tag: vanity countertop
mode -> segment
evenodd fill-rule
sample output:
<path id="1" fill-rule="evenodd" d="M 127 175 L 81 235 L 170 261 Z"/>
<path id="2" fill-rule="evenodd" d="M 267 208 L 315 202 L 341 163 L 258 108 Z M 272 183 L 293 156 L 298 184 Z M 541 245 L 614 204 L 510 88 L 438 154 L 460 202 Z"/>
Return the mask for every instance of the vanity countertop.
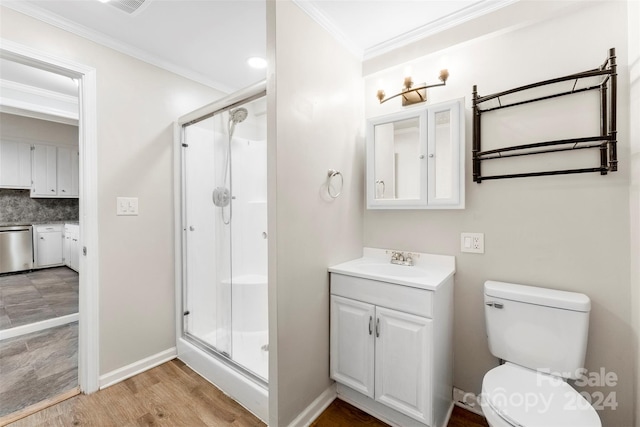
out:
<path id="1" fill-rule="evenodd" d="M 455 256 L 429 254 L 410 252 L 414 265 L 410 266 L 390 264 L 391 253 L 396 251 L 374 248 L 363 248 L 363 257 L 329 267 L 328 271 L 332 273 L 347 275 L 424 289 L 435 290 L 455 273 Z"/>

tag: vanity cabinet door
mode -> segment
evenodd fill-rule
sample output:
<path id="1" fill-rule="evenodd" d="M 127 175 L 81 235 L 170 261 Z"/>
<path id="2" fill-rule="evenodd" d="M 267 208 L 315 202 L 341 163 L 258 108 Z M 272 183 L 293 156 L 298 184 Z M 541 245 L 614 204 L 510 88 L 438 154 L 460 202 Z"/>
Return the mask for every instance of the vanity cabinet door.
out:
<path id="1" fill-rule="evenodd" d="M 331 323 L 330 342 L 331 346 L 330 367 L 330 374 L 331 378 L 371 398 L 374 398 L 374 354 L 375 336 L 374 332 L 375 306 L 358 301 L 331 295 Z"/>
<path id="2" fill-rule="evenodd" d="M 376 331 L 375 358 L 376 362 L 375 377 L 375 400 L 428 425 L 431 424 L 431 373 L 432 358 L 431 354 L 432 330 L 432 320 L 422 317 L 384 308 L 376 307 Z"/>

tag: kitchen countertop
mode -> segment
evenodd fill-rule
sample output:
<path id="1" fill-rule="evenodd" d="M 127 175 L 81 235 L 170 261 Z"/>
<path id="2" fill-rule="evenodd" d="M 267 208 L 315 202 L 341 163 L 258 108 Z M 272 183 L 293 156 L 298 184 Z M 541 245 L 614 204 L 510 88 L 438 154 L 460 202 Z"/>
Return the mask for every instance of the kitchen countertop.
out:
<path id="1" fill-rule="evenodd" d="M 32 225 L 55 224 L 74 224 L 78 225 L 80 220 L 69 220 L 67 221 L 30 221 L 8 222 L 0 222 L 0 226 L 17 226 Z"/>

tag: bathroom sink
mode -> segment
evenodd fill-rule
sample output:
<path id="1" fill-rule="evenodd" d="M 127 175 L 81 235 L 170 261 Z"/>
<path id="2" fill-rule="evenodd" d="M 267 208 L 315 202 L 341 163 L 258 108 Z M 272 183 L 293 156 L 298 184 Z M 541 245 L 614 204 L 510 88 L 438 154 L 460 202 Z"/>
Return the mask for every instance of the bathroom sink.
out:
<path id="1" fill-rule="evenodd" d="M 455 258 L 451 256 L 419 253 L 412 253 L 414 265 L 410 266 L 393 264 L 390 261 L 392 251 L 374 248 L 363 248 L 363 257 L 328 267 L 329 272 L 339 274 L 424 289 L 436 290 L 450 277 L 455 273 Z"/>
<path id="2" fill-rule="evenodd" d="M 422 277 L 426 276 L 428 272 L 426 270 L 411 266 L 398 265 L 389 263 L 384 264 L 382 263 L 365 263 L 357 265 L 356 268 L 361 270 L 366 273 L 382 275 L 383 276 L 410 277 Z"/>

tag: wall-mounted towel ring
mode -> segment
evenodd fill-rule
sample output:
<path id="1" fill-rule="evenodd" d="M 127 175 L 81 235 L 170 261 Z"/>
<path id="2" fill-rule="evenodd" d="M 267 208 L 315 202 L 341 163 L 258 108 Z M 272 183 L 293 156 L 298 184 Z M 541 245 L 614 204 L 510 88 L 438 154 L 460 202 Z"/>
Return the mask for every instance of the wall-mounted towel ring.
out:
<path id="1" fill-rule="evenodd" d="M 344 182 L 344 179 L 341 173 L 342 172 L 336 171 L 338 170 L 329 169 L 328 174 L 327 191 L 330 197 L 334 199 L 338 197 L 341 194 Z M 333 178 L 337 177 L 335 176 L 340 176 L 340 183 L 339 190 L 335 193 L 332 192 L 332 184 Z"/>

